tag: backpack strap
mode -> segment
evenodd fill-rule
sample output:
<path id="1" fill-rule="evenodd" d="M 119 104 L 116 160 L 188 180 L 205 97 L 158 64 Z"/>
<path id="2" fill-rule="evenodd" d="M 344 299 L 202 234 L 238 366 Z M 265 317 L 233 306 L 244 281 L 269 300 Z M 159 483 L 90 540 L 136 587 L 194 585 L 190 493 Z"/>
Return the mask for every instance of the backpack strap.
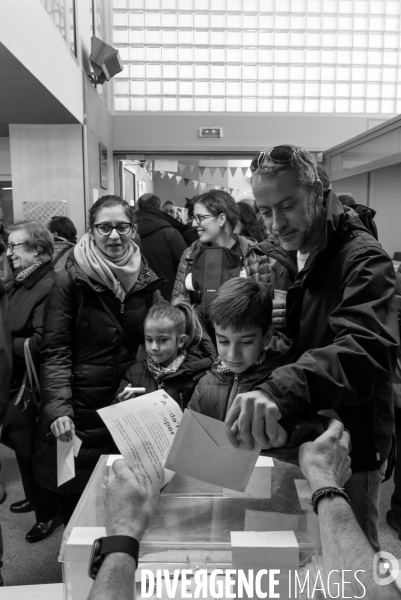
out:
<path id="1" fill-rule="evenodd" d="M 61 249 L 53 259 L 51 264 L 52 264 L 53 268 L 58 261 L 67 251 L 71 250 L 72 246 L 68 246 L 66 247 Z"/>

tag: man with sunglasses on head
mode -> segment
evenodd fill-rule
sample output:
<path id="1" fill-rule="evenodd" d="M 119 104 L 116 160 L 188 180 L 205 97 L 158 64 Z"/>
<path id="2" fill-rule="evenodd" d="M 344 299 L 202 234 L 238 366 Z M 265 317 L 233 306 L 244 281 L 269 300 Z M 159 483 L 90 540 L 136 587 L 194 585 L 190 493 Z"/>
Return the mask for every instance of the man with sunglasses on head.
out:
<path id="1" fill-rule="evenodd" d="M 269 448 L 277 435 L 279 421 L 306 411 L 311 413 L 331 409 L 337 413 L 351 436 L 352 475 L 345 487 L 356 517 L 376 552 L 379 548 L 377 529 L 380 487 L 392 447 L 394 421 L 392 391 L 392 375 L 397 358 L 398 336 L 394 289 L 394 269 L 391 260 L 372 233 L 375 229 L 371 223 L 374 212 L 365 207 L 358 207 L 359 214 L 349 207 L 344 207 L 330 190 L 324 193 L 315 161 L 311 154 L 300 147 L 285 145 L 263 150 L 251 162 L 253 192 L 275 244 L 287 258 L 287 267 L 272 268 L 272 288 L 287 291 L 285 310 L 275 312 L 286 324 L 286 333 L 292 341 L 285 365 L 276 369 L 257 390 L 236 396 L 226 419 L 227 431 L 234 446 L 241 441 L 250 449 L 256 443 Z M 272 241 L 261 243 L 261 248 L 269 252 Z"/>

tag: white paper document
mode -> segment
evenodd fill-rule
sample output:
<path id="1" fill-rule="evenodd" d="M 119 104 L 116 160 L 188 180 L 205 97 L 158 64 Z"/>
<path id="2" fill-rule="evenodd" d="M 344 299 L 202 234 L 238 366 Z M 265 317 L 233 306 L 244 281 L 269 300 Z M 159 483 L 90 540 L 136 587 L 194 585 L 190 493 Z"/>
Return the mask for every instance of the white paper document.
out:
<path id="1" fill-rule="evenodd" d="M 178 405 L 163 389 L 158 391 L 119 403 L 99 410 L 98 412 L 106 425 L 123 457 L 130 466 L 137 464 L 146 477 L 149 491 L 152 497 L 156 498 L 161 490 L 171 479 L 174 473 L 163 468 L 165 463 L 180 423 L 182 414 Z"/>

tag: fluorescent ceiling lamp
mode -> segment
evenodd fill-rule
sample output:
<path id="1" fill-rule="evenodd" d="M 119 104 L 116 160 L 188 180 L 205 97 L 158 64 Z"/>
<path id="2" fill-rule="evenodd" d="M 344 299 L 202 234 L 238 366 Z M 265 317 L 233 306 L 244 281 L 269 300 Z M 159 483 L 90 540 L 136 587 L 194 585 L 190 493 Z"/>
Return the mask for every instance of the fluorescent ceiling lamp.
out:
<path id="1" fill-rule="evenodd" d="M 4 187 L 0 189 L 4 190 L 11 190 L 14 188 L 10 187 Z"/>

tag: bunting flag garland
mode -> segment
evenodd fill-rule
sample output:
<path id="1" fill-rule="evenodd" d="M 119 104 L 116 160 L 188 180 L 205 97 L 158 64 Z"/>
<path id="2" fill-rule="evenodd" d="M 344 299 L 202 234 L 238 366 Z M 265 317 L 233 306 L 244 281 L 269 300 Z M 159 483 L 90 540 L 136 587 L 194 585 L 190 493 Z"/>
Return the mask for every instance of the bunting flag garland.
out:
<path id="1" fill-rule="evenodd" d="M 195 188 L 198 186 L 199 182 L 197 180 L 193 180 L 194 189 Z"/>
<path id="2" fill-rule="evenodd" d="M 184 178 L 184 183 L 186 187 L 190 181 L 190 179 Z"/>
<path id="3" fill-rule="evenodd" d="M 179 172 L 182 174 L 186 167 L 186 165 L 180 165 L 179 163 L 178 168 Z"/>
<path id="4" fill-rule="evenodd" d="M 172 173 L 167 173 L 169 179 L 170 179 L 174 176 L 173 175 Z"/>
<path id="5" fill-rule="evenodd" d="M 204 172 L 206 168 L 207 167 L 199 167 L 200 174 L 202 177 Z"/>
<path id="6" fill-rule="evenodd" d="M 248 169 L 248 167 L 242 167 L 241 169 L 244 176 L 246 176 L 247 171 Z"/>
<path id="7" fill-rule="evenodd" d="M 160 177 L 163 178 L 165 177 L 166 173 L 167 172 L 161 171 L 160 172 Z"/>
<path id="8" fill-rule="evenodd" d="M 230 167 L 230 171 L 233 178 L 234 177 L 237 170 L 237 167 Z"/>
<path id="9" fill-rule="evenodd" d="M 219 167 L 220 172 L 222 177 L 224 177 L 227 170 L 227 168 L 225 167 Z"/>
<path id="10" fill-rule="evenodd" d="M 229 192 L 232 196 L 233 190 L 234 192 L 233 188 L 229 188 Z"/>
<path id="11" fill-rule="evenodd" d="M 195 165 L 189 165 L 190 172 L 192 173 L 195 168 Z"/>
<path id="12" fill-rule="evenodd" d="M 217 168 L 218 167 L 209 167 L 209 170 L 212 177 L 213 177 L 215 172 L 216 172 Z"/>
<path id="13" fill-rule="evenodd" d="M 214 186 L 216 190 L 218 190 L 223 189 L 219 186 Z"/>
<path id="14" fill-rule="evenodd" d="M 179 184 L 183 178 L 180 176 L 176 176 L 177 185 L 178 184 Z"/>
<path id="15" fill-rule="evenodd" d="M 206 185 L 207 184 L 203 182 L 199 182 L 199 186 L 201 190 L 204 190 Z"/>

